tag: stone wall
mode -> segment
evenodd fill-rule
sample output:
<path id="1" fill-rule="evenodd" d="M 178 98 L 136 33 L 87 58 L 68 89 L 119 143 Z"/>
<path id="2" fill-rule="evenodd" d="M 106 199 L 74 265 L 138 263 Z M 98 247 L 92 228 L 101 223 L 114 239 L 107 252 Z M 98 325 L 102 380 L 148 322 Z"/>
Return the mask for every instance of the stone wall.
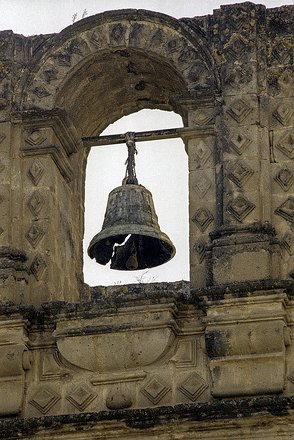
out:
<path id="1" fill-rule="evenodd" d="M 162 14 L 138 10 L 113 11 L 81 20 L 58 34 L 24 37 L 7 30 L 0 34 L 0 197 L 1 211 L 0 234 L 0 418 L 1 438 L 45 439 L 88 438 L 203 438 L 290 438 L 293 433 L 294 364 L 292 335 L 293 315 L 293 225 L 294 219 L 293 170 L 293 6 L 270 9 L 247 2 L 222 7 L 209 16 L 177 20 Z M 175 111 L 183 117 L 183 136 L 189 161 L 190 257 L 191 282 L 91 288 L 83 284 L 82 255 L 85 169 L 88 151 L 83 145 L 83 137 L 96 134 L 120 117 L 143 108 L 155 108 Z"/>

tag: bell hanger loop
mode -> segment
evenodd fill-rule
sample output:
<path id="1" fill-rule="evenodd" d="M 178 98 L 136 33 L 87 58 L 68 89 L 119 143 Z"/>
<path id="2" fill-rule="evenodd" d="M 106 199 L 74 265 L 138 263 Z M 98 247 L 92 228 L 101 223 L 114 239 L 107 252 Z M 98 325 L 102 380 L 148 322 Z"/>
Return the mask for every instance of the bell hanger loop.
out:
<path id="1" fill-rule="evenodd" d="M 123 185 L 128 184 L 133 184 L 138 185 L 138 181 L 136 176 L 135 163 L 135 155 L 138 154 L 136 147 L 135 140 L 135 132 L 127 132 L 125 135 L 126 144 L 128 149 L 128 157 L 125 163 L 127 165 L 126 168 L 126 173 L 122 183 Z"/>

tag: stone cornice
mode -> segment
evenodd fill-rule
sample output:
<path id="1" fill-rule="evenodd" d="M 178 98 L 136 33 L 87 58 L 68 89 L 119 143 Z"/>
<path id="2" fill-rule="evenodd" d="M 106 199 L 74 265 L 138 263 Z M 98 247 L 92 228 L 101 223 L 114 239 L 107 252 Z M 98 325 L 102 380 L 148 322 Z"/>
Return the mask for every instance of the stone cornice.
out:
<path id="1" fill-rule="evenodd" d="M 260 423 L 261 416 L 266 423 L 272 422 L 280 424 L 288 423 L 293 416 L 294 404 L 294 397 L 263 396 L 259 397 L 216 401 L 210 403 L 187 404 L 130 410 L 123 410 L 103 411 L 94 413 L 72 414 L 23 419 L 12 419 L 0 421 L 0 431 L 1 439 L 16 439 L 23 435 L 29 438 L 41 439 L 43 430 L 54 432 L 54 436 L 59 434 L 65 439 L 69 438 L 65 434 L 73 434 L 73 429 L 78 427 L 80 431 L 84 425 L 86 429 L 85 438 L 91 438 L 91 434 L 101 434 L 107 422 L 108 429 L 112 427 L 118 434 L 118 439 L 124 432 L 127 436 L 131 428 L 133 435 L 138 429 L 138 433 L 153 428 L 149 435 L 155 435 L 157 430 L 162 431 L 162 427 L 168 424 L 170 430 L 174 428 L 178 432 L 185 432 L 186 427 L 191 429 L 191 423 L 196 428 L 201 425 L 201 432 L 206 430 L 214 435 L 217 429 L 222 429 L 232 421 L 234 425 L 237 419 L 239 425 L 235 429 L 242 429 L 245 416 L 247 424 L 255 424 L 257 415 Z M 253 433 L 251 438 L 257 439 L 260 434 L 260 429 L 255 438 Z M 213 421 L 214 425 L 213 430 L 209 422 Z"/>

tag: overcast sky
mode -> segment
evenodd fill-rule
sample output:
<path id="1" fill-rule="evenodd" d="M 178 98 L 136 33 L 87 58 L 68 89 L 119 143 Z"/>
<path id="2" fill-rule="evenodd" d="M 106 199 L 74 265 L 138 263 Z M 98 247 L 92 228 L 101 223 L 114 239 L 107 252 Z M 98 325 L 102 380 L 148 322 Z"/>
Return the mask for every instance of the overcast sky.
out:
<path id="1" fill-rule="evenodd" d="M 162 231 L 168 234 L 176 247 L 177 253 L 173 260 L 160 267 L 144 271 L 123 272 L 111 270 L 107 267 L 101 266 L 85 255 L 85 281 L 91 285 L 104 285 L 189 279 L 188 258 L 188 211 L 187 159 L 183 144 L 180 140 L 170 140 L 157 142 L 138 143 L 137 174 L 139 181 L 152 192 L 159 221 Z M 152 10 L 168 14 L 177 18 L 198 16 L 210 14 L 222 4 L 242 3 L 240 1 L 192 0 L 0 0 L 0 30 L 10 29 L 17 33 L 28 35 L 42 34 L 59 32 L 64 28 L 85 16 L 89 16 L 108 10 L 132 8 Z M 124 164 L 127 153 L 124 145 L 93 148 L 89 157 L 86 184 L 86 195 L 85 250 L 91 239 L 101 228 L 109 192 L 121 183 L 125 170 Z M 173 113 L 145 110 L 121 119 L 107 129 L 106 133 L 124 133 L 128 131 L 135 131 L 182 126 L 181 118 Z M 262 2 L 268 8 L 294 3 L 291 1 L 266 0 Z"/>
<path id="2" fill-rule="evenodd" d="M 0 16 L 0 27 L 2 30 L 7 29 L 11 29 L 15 32 L 25 35 L 59 32 L 65 27 L 72 23 L 72 15 L 76 14 L 79 20 L 82 16 L 85 9 L 88 15 L 93 15 L 108 10 L 131 8 L 146 9 L 165 13 L 178 18 L 186 16 L 189 17 L 210 14 L 222 4 L 242 3 L 236 0 L 228 1 L 206 0 L 0 0 L 1 13 Z M 268 7 L 273 7 L 280 6 L 284 4 L 293 4 L 293 1 L 266 0 L 252 3 L 261 3 Z"/>

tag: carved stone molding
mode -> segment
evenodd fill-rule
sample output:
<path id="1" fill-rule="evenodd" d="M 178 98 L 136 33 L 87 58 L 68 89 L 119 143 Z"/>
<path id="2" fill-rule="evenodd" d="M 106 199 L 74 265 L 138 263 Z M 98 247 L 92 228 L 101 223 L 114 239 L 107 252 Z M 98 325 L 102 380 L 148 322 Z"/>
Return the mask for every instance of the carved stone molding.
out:
<path id="1" fill-rule="evenodd" d="M 275 110 L 273 113 L 273 115 L 281 124 L 286 126 L 290 120 L 293 114 L 293 109 L 285 103 L 281 103 Z"/>
<path id="2" fill-rule="evenodd" d="M 206 208 L 199 208 L 195 213 L 192 218 L 193 223 L 194 222 L 201 232 L 204 232 L 214 219 L 214 217 L 210 211 Z"/>
<path id="3" fill-rule="evenodd" d="M 163 398 L 167 393 L 171 391 L 170 387 L 164 382 L 164 380 L 158 377 L 153 377 L 141 390 L 142 394 L 151 402 L 155 405 L 157 405 Z"/>
<path id="4" fill-rule="evenodd" d="M 212 284 L 226 284 L 264 279 L 277 279 L 280 275 L 280 244 L 276 236 L 276 232 L 272 226 L 268 224 L 256 223 L 251 224 L 238 227 L 223 227 L 216 231 L 210 234 L 211 243 L 208 247 L 209 251 L 206 255 L 210 258 L 208 262 L 209 276 Z M 250 265 L 246 264 L 250 260 Z"/>
<path id="5" fill-rule="evenodd" d="M 0 369 L 0 379 L 1 383 L 0 392 L 0 417 L 7 416 L 17 415 L 21 412 L 24 398 L 25 386 L 25 371 L 31 368 L 31 358 L 26 345 L 27 339 L 25 334 L 26 330 L 25 321 L 17 316 L 12 316 L 8 319 L 2 316 L 0 328 L 0 354 L 1 358 Z"/>
<path id="6" fill-rule="evenodd" d="M 245 134 L 239 131 L 240 132 L 237 132 L 231 136 L 230 141 L 230 146 L 238 153 L 236 154 L 242 155 L 248 146 L 251 144 L 252 140 L 248 138 Z"/>
<path id="7" fill-rule="evenodd" d="M 37 190 L 35 191 L 34 191 L 28 200 L 27 205 L 31 213 L 34 217 L 38 217 L 41 212 L 43 207 L 45 203 L 45 201 L 41 193 Z"/>
<path id="8" fill-rule="evenodd" d="M 42 387 L 35 393 L 29 401 L 30 405 L 31 405 L 40 413 L 44 415 L 46 415 L 55 405 L 60 399 L 60 396 L 56 393 L 51 388 L 47 387 Z"/>
<path id="9" fill-rule="evenodd" d="M 46 262 L 42 256 L 43 255 L 37 254 L 39 255 L 36 255 L 32 262 L 30 269 L 32 274 L 33 274 L 37 281 L 40 281 L 41 279 L 42 278 L 47 266 Z"/>
<path id="10" fill-rule="evenodd" d="M 78 137 L 75 129 L 65 111 L 54 109 L 50 111 L 25 111 L 14 116 L 16 121 L 22 121 L 26 133 L 25 138 L 25 142 L 21 149 L 24 156 L 40 156 L 49 154 L 58 168 L 60 172 L 67 181 L 71 181 L 73 177 L 73 172 L 70 160 L 70 155 L 78 151 L 81 142 Z M 40 173 L 40 163 L 35 160 L 32 165 L 34 168 L 29 170 L 29 175 L 34 183 L 35 178 L 32 173 L 37 173 L 37 181 Z"/>
<path id="11" fill-rule="evenodd" d="M 27 231 L 25 235 L 26 238 L 32 246 L 34 249 L 37 246 L 43 237 L 45 233 L 45 232 L 42 227 L 38 225 L 32 224 L 28 230 Z"/>
<path id="12" fill-rule="evenodd" d="M 176 324 L 173 320 L 172 315 L 173 311 L 167 304 L 154 310 L 146 311 L 148 319 L 140 324 L 133 321 L 134 315 L 121 311 L 115 324 L 113 323 L 107 328 L 109 319 L 104 320 L 92 319 L 82 321 L 73 319 L 57 323 L 55 334 L 59 351 L 66 360 L 72 364 L 86 370 L 103 373 L 110 372 L 121 372 L 143 367 L 158 361 L 166 352 L 174 341 Z M 155 313 L 157 317 L 156 325 L 152 320 Z M 157 339 L 156 346 L 150 341 Z"/>
<path id="13" fill-rule="evenodd" d="M 285 308 L 287 300 L 285 293 L 280 292 L 270 297 L 266 296 L 253 295 L 250 299 L 227 300 L 209 303 L 206 332 L 206 344 L 208 355 L 210 359 L 210 367 L 213 383 L 213 395 L 218 397 L 237 396 L 255 394 L 272 393 L 281 393 L 285 383 L 285 348 L 284 329 L 287 324 L 287 319 L 285 315 Z M 248 333 L 249 320 L 250 322 L 250 332 Z M 244 382 L 244 374 L 248 380 Z"/>
<path id="14" fill-rule="evenodd" d="M 275 210 L 275 214 L 279 215 L 280 216 L 286 220 L 291 223 L 294 223 L 294 197 L 290 196 L 289 196 L 286 201 L 285 201 Z"/>
<path id="15" fill-rule="evenodd" d="M 251 106 L 243 99 L 237 99 L 237 100 L 233 102 L 227 111 L 228 114 L 238 123 L 242 123 L 252 111 L 253 110 Z"/>
<path id="16" fill-rule="evenodd" d="M 276 175 L 275 174 L 274 180 L 279 184 L 282 189 L 286 192 L 289 190 L 292 185 L 294 181 L 294 175 L 291 170 L 287 167 L 283 167 L 285 168 L 280 169 Z"/>
<path id="17" fill-rule="evenodd" d="M 240 161 L 240 160 L 233 163 L 229 164 L 228 168 L 228 178 L 233 182 L 240 188 L 244 187 L 243 186 L 247 181 L 253 174 L 254 173 L 252 169 L 243 161 Z"/>
<path id="18" fill-rule="evenodd" d="M 294 157 L 294 135 L 290 132 L 289 132 L 280 139 L 277 144 L 277 148 L 286 156 L 290 159 L 293 159 Z"/>
<path id="19" fill-rule="evenodd" d="M 78 386 L 73 389 L 67 394 L 66 398 L 71 404 L 74 407 L 80 411 L 84 411 L 95 399 L 96 395 L 91 392 L 87 387 L 83 385 L 84 386 Z"/>
<path id="20" fill-rule="evenodd" d="M 195 402 L 202 393 L 208 388 L 208 384 L 196 373 L 193 373 L 187 377 L 180 385 L 178 388 L 186 397 L 193 402 Z"/>
<path id="21" fill-rule="evenodd" d="M 242 195 L 238 195 L 238 196 L 230 201 L 227 206 L 227 210 L 238 222 L 242 222 L 250 213 L 255 207 L 255 206 L 252 202 Z M 248 174 L 247 172 L 247 176 L 249 177 Z"/>
<path id="22" fill-rule="evenodd" d="M 37 186 L 41 179 L 44 173 L 44 167 L 41 162 L 37 159 L 35 159 L 31 164 L 28 169 L 27 174 L 30 179 L 35 186 Z"/>

